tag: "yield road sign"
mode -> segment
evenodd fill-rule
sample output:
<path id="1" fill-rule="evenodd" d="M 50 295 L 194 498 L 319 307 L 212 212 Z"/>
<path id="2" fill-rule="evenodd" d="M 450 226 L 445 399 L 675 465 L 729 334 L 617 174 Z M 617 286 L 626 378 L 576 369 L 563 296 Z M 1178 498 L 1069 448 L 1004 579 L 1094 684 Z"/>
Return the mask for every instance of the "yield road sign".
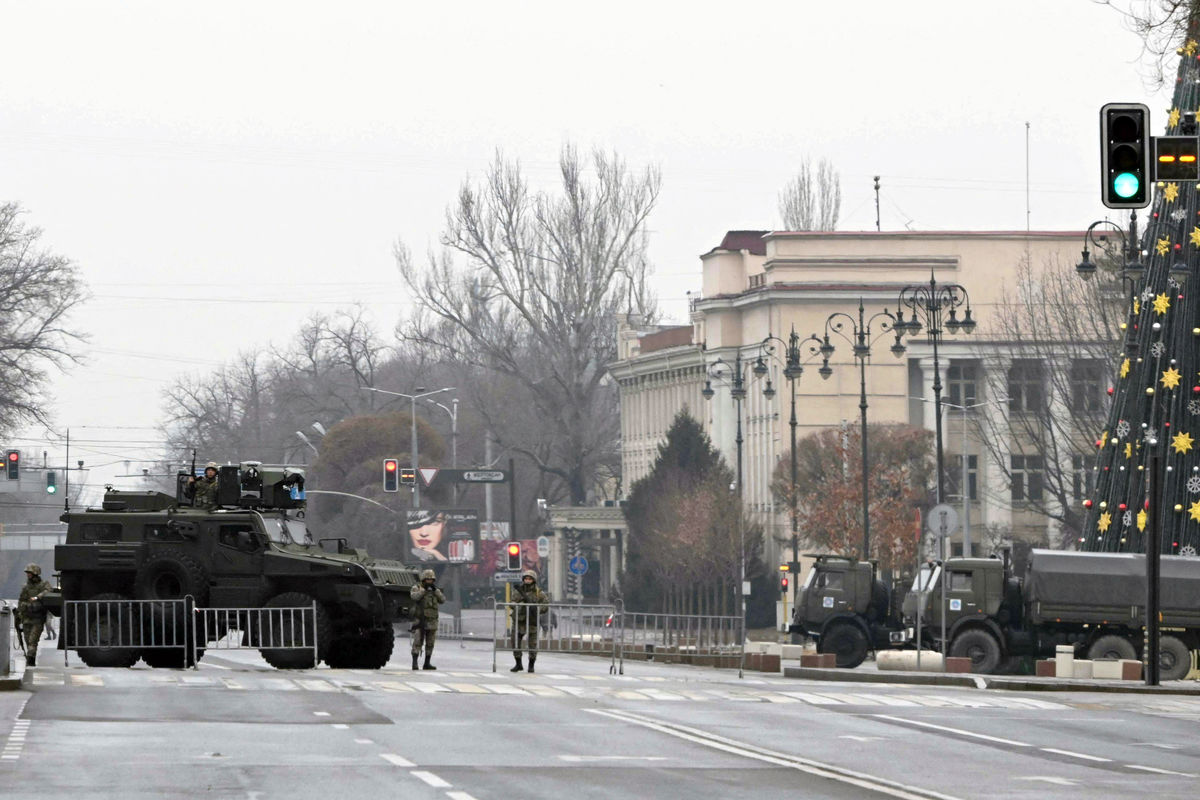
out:
<path id="1" fill-rule="evenodd" d="M 576 556 L 569 560 L 568 570 L 574 575 L 581 576 L 587 573 L 589 565 L 587 559 L 583 556 Z"/>
<path id="2" fill-rule="evenodd" d="M 431 486 L 439 472 L 439 468 L 419 468 L 419 472 L 424 483 L 427 487 Z"/>

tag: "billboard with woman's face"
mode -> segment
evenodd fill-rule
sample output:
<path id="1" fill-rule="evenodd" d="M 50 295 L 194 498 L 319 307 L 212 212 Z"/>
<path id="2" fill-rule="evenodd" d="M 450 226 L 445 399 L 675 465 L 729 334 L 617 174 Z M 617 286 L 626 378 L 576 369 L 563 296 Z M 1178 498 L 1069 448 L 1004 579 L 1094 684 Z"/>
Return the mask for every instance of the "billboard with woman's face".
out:
<path id="1" fill-rule="evenodd" d="M 407 511 L 407 524 L 406 561 L 417 562 L 474 563 L 479 561 L 480 541 L 478 511 L 474 509 L 424 509 Z"/>

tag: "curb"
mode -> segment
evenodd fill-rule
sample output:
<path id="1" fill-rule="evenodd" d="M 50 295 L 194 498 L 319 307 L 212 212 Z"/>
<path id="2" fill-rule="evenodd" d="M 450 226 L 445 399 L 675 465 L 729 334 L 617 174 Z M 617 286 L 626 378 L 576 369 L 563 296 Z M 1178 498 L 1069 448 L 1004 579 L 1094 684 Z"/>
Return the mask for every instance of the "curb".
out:
<path id="1" fill-rule="evenodd" d="M 784 667 L 783 677 L 810 680 L 841 682 L 902 684 L 944 686 L 963 686 L 972 688 L 1017 691 L 1058 691 L 1182 695 L 1200 695 L 1200 686 L 1148 686 L 1140 682 L 1118 681 L 1093 682 L 1059 679 L 970 675 L 954 675 L 942 673 L 883 672 L 795 667 Z"/>

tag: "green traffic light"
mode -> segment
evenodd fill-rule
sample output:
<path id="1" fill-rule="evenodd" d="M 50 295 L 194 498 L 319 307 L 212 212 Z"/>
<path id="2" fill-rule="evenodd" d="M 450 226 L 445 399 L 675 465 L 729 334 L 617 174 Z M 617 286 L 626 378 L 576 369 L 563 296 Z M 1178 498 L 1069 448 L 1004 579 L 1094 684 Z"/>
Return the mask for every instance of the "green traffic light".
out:
<path id="1" fill-rule="evenodd" d="M 1113 191 L 1120 197 L 1126 199 L 1133 197 L 1138 193 L 1140 186 L 1140 182 L 1138 178 L 1134 173 L 1124 172 L 1117 175 L 1113 180 Z"/>
<path id="2" fill-rule="evenodd" d="M 51 485 L 46 487 L 46 492 L 49 494 L 55 494 L 56 492 L 56 486 Z"/>

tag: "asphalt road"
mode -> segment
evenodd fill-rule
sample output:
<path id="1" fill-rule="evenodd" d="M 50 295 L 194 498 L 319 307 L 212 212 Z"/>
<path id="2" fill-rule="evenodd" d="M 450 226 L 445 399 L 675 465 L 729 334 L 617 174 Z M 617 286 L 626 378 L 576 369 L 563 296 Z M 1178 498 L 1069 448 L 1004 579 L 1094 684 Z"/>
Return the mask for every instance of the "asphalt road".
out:
<path id="1" fill-rule="evenodd" d="M 394 662 L 382 671 L 321 669 L 298 672 L 273 671 L 254 652 L 209 652 L 198 670 L 89 669 L 45 648 L 27 691 L 0 692 L 0 784 L 4 798 L 241 798 L 245 800 L 394 796 L 457 800 L 507 798 L 695 797 L 911 798 L 1192 797 L 1200 769 L 1200 699 L 1191 697 L 1068 693 L 1020 693 L 960 688 L 813 682 L 681 666 L 627 661 L 624 675 L 610 675 L 607 660 L 584 656 L 542 655 L 536 675 L 510 673 L 511 657 L 501 653 L 500 671 L 491 673 L 492 651 L 481 643 L 440 642 L 435 659 L 438 672 L 408 670 L 407 640 L 400 640 Z"/>

